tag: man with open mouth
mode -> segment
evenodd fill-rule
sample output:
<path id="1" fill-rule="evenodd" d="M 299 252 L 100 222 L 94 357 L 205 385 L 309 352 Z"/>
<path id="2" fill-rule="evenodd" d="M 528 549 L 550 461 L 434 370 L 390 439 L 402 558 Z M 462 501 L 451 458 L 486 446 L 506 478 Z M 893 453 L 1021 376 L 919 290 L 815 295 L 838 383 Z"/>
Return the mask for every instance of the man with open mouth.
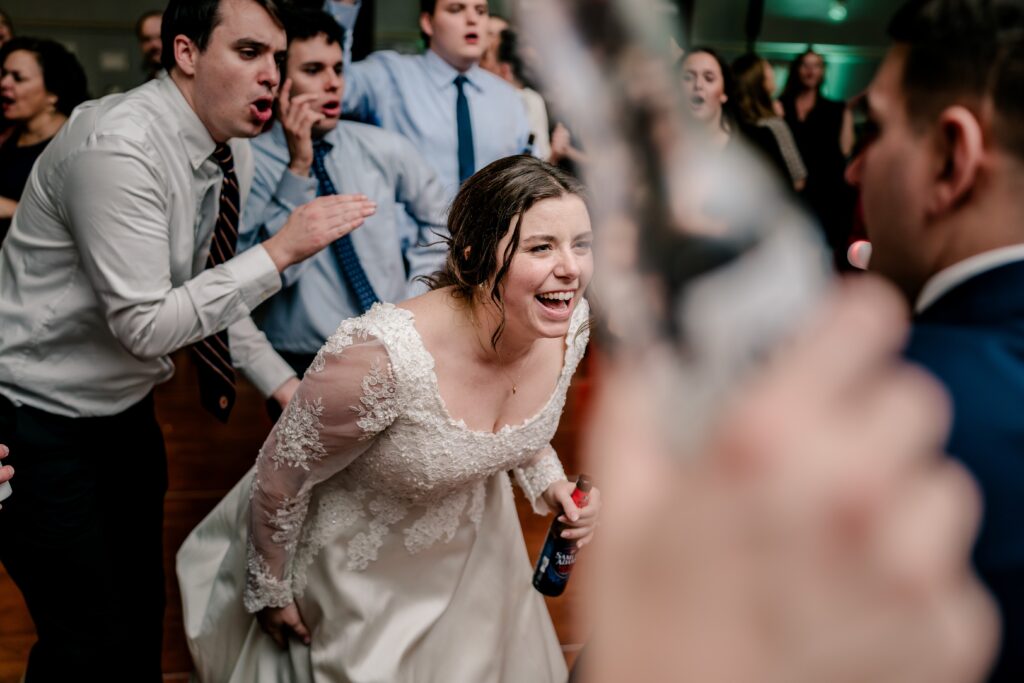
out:
<path id="1" fill-rule="evenodd" d="M 277 233 L 294 210 L 319 195 L 334 194 L 355 202 L 367 198 L 375 204 L 376 214 L 367 217 L 364 225 L 299 266 L 284 272 L 284 288 L 263 308 L 261 327 L 276 350 L 301 376 L 342 320 L 361 315 L 376 301 L 399 302 L 428 289 L 415 279 L 438 271 L 444 265 L 447 197 L 433 170 L 404 136 L 365 124 L 339 120 L 344 89 L 343 56 L 344 30 L 330 15 L 318 10 L 294 11 L 287 16 L 288 51 L 284 72 L 286 76 L 279 100 L 280 117 L 271 130 L 254 140 L 255 174 L 239 237 L 239 249 L 245 249 Z M 400 219 L 406 216 L 416 227 L 414 244 L 403 244 Z"/>
<path id="2" fill-rule="evenodd" d="M 24 596 L 40 637 L 30 653 L 25 681 L 65 681 L 92 674 L 108 680 L 160 681 L 164 596 L 162 527 L 167 475 L 163 437 L 154 412 L 152 389 L 174 373 L 170 353 L 190 345 L 200 374 L 200 403 L 224 421 L 234 402 L 235 364 L 264 393 L 285 404 L 299 382 L 251 321 L 249 312 L 281 287 L 281 273 L 359 225 L 370 204 L 325 197 L 299 209 L 274 237 L 235 257 L 239 210 L 251 186 L 252 162 L 246 139 L 260 133 L 270 115 L 286 41 L 275 0 L 170 0 L 163 15 L 161 60 L 169 75 L 125 93 L 80 105 L 34 166 L 0 258 L 0 429 L 19 475 L 0 519 L 0 559 Z"/>
<path id="3" fill-rule="evenodd" d="M 341 109 L 355 118 L 405 135 L 436 171 L 450 201 L 463 181 L 479 169 L 499 158 L 530 151 L 529 126 L 522 101 L 513 87 L 478 66 L 487 48 L 488 8 L 487 0 L 421 0 L 420 28 L 429 48 L 421 55 L 402 55 L 392 51 L 377 51 L 362 61 L 345 64 L 346 86 Z M 348 31 L 353 28 L 359 9 L 359 0 L 326 0 L 324 6 Z M 413 235 L 415 226 L 409 225 L 407 235 Z"/>

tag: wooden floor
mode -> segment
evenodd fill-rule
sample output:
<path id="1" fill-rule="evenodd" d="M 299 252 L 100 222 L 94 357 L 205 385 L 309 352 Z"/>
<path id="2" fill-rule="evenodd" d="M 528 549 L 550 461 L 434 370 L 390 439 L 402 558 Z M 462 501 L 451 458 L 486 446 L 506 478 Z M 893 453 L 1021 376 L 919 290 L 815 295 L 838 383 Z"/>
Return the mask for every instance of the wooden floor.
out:
<path id="1" fill-rule="evenodd" d="M 262 398 L 249 384 L 240 385 L 237 403 L 229 425 L 222 425 L 198 407 L 193 365 L 187 354 L 180 353 L 174 358 L 178 368 L 175 378 L 157 389 L 157 411 L 167 444 L 169 464 L 169 490 L 166 498 L 164 538 L 168 607 L 165 617 L 165 636 L 163 666 L 165 680 L 187 680 L 192 663 L 183 637 L 180 598 L 173 568 L 173 556 L 189 532 L 226 493 L 251 465 L 258 449 L 271 426 Z M 22 675 L 28 652 L 35 639 L 33 627 L 19 592 L 0 567 L 0 683 L 17 683 Z M 561 425 L 554 444 L 570 474 L 577 472 L 577 436 L 592 379 L 585 362 L 573 383 Z M 571 582 L 564 596 L 546 600 L 568 661 L 572 661 L 585 636 L 572 618 L 581 605 L 577 581 Z M 533 515 L 516 488 L 518 507 L 531 560 L 535 559 L 544 538 L 550 519 Z M 577 568 L 577 574 L 586 573 L 586 559 Z"/>

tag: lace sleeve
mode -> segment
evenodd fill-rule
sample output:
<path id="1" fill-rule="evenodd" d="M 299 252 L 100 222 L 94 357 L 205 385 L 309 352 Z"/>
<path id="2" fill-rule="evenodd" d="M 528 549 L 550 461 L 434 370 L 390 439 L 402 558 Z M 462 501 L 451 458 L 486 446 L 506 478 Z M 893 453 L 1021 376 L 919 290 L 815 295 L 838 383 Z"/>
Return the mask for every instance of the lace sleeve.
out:
<path id="1" fill-rule="evenodd" d="M 540 456 L 528 465 L 515 468 L 513 472 L 517 482 L 526 495 L 534 511 L 538 514 L 547 514 L 552 511 L 541 495 L 552 483 L 566 479 L 562 465 L 553 448 L 549 444 L 541 451 Z"/>
<path id="2" fill-rule="evenodd" d="M 287 605 L 292 599 L 290 566 L 308 507 L 312 489 L 344 468 L 371 445 L 373 437 L 393 422 L 399 411 L 398 393 L 386 347 L 374 337 L 337 334 L 331 338 L 319 354 L 261 449 L 257 460 L 251 495 L 247 580 L 244 601 L 247 610 L 254 612 L 268 606 L 279 607 Z"/>

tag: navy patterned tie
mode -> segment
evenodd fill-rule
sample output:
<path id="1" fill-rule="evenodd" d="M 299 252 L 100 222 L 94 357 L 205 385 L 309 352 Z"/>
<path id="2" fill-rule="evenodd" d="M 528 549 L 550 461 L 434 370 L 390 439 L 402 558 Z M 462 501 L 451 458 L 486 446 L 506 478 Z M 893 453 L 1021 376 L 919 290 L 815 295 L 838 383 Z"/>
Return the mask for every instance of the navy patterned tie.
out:
<path id="1" fill-rule="evenodd" d="M 223 330 L 194 343 L 191 348 L 198 361 L 197 366 L 201 405 L 223 422 L 227 421 L 235 401 L 235 372 L 232 365 L 227 330 Z M 234 256 L 237 242 L 239 191 L 230 147 L 223 143 L 217 145 L 212 156 L 223 172 L 218 215 L 205 268 L 211 268 L 223 263 Z"/>
<path id="2" fill-rule="evenodd" d="M 458 160 L 460 185 L 475 172 L 475 162 L 472 126 L 467 98 L 464 92 L 464 85 L 468 80 L 465 75 L 460 74 L 454 81 L 457 89 L 456 110 L 458 145 Z"/>
<path id="3" fill-rule="evenodd" d="M 344 279 L 356 297 L 362 313 L 367 311 L 379 298 L 374 291 L 361 264 L 350 235 L 346 234 L 333 242 L 332 249 L 339 263 Z M 313 171 L 318 181 L 318 196 L 337 195 L 336 189 L 327 172 L 324 158 L 334 145 L 323 140 L 317 140 L 314 145 Z"/>

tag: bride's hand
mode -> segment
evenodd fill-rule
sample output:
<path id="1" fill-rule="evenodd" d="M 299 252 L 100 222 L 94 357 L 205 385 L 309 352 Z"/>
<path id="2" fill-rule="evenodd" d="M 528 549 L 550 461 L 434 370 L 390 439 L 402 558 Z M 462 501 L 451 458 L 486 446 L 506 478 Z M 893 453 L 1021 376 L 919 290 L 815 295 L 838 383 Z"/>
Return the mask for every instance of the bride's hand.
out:
<path id="1" fill-rule="evenodd" d="M 542 496 L 549 507 L 555 510 L 562 509 L 564 513 L 557 518 L 569 527 L 562 532 L 562 538 L 577 540 L 577 547 L 582 547 L 590 542 L 593 536 L 601 506 L 600 492 L 595 486 L 589 493 L 589 502 L 583 509 L 578 508 L 572 499 L 572 494 L 575 488 L 575 484 L 566 480 L 562 480 L 554 483 L 546 489 Z"/>
<path id="2" fill-rule="evenodd" d="M 291 633 L 306 645 L 310 645 L 310 637 L 309 632 L 302 619 L 296 604 L 293 602 L 282 608 L 266 607 L 257 614 L 257 619 L 262 629 L 282 648 L 287 647 L 287 639 Z"/>

